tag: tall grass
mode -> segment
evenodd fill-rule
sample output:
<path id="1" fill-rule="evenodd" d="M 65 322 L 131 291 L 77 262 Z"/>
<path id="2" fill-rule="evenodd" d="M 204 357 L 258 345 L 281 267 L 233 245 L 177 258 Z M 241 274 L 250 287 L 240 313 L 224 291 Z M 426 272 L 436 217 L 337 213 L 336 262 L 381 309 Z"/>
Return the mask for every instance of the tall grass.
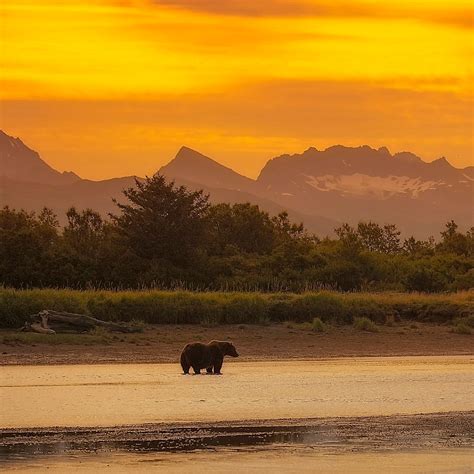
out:
<path id="1" fill-rule="evenodd" d="M 412 293 L 342 293 L 327 291 L 308 292 L 302 294 L 278 293 L 160 291 L 156 290 L 140 291 L 118 291 L 50 289 L 34 289 L 20 290 L 0 288 L 0 327 L 20 327 L 29 316 L 43 309 L 61 310 L 89 314 L 101 319 L 126 322 L 134 320 L 154 324 L 258 324 L 281 321 L 312 322 L 315 317 L 333 324 L 352 324 L 356 318 L 366 317 L 377 323 L 384 323 L 388 315 L 417 321 L 450 322 L 456 318 L 467 318 L 474 315 L 474 292 L 429 295 Z"/>
<path id="2" fill-rule="evenodd" d="M 366 317 L 361 317 L 363 318 L 356 318 L 353 324 L 354 328 L 362 331 L 373 332 L 378 332 L 378 328 L 376 324 L 370 319 Z"/>

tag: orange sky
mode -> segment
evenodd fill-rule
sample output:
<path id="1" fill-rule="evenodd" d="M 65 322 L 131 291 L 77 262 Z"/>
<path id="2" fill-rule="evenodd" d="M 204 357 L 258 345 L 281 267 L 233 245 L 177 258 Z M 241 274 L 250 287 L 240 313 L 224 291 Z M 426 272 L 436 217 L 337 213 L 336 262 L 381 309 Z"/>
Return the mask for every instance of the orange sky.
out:
<path id="1" fill-rule="evenodd" d="M 393 151 L 411 150 L 428 160 L 444 155 L 458 167 L 473 165 L 473 34 L 472 11 L 468 0 L 234 0 L 230 1 L 214 0 L 3 0 L 1 8 L 1 128 L 38 150 L 46 161 L 59 170 L 73 170 L 82 176 L 95 179 L 130 174 L 150 174 L 168 161 L 184 143 L 247 175 L 255 176 L 268 159 L 278 154 L 300 152 L 310 146 L 323 148 L 333 144 L 387 146 Z"/>

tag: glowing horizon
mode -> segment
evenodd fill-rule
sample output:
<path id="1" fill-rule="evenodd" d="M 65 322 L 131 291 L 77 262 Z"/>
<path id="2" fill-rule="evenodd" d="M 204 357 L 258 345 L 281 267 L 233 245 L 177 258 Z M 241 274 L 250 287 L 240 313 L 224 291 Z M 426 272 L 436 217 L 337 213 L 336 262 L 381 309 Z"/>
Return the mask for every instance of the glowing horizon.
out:
<path id="1" fill-rule="evenodd" d="M 170 160 L 182 144 L 192 147 L 245 175 L 255 176 L 269 158 L 284 153 L 295 153 L 312 146 L 323 149 L 333 144 L 386 146 L 393 152 L 410 150 L 428 161 L 444 155 L 456 167 L 473 165 L 472 9 L 466 0 L 394 1 L 263 0 L 257 3 L 238 0 L 234 2 L 179 0 L 5 1 L 1 5 L 2 45 L 1 129 L 20 137 L 54 167 L 94 179 L 131 174 L 148 175 Z"/>

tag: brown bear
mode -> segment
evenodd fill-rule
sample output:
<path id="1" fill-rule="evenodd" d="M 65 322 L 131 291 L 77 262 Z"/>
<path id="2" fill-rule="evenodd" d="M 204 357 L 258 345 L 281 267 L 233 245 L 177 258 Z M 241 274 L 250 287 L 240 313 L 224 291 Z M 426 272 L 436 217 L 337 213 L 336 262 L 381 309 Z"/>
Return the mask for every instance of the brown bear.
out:
<path id="1" fill-rule="evenodd" d="M 213 340 L 207 344 L 196 342 L 187 344 L 182 351 L 180 360 L 184 375 L 185 374 L 189 374 L 190 367 L 192 367 L 195 374 L 200 374 L 201 369 L 206 368 L 207 373 L 210 374 L 214 373 L 220 375 L 224 357 L 226 355 L 234 357 L 238 357 L 238 354 L 234 346 L 231 342 L 221 341 L 217 341 Z"/>

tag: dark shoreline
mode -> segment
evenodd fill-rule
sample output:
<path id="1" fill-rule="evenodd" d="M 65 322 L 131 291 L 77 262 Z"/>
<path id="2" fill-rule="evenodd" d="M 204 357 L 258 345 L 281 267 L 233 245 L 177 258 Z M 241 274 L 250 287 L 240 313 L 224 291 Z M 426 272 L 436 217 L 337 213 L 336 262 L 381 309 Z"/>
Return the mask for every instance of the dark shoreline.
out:
<path id="1" fill-rule="evenodd" d="M 95 340 L 89 335 L 73 335 L 75 344 L 67 339 L 70 335 L 46 335 L 0 331 L 0 366 L 29 365 L 123 364 L 152 363 L 179 363 L 179 356 L 184 345 L 192 341 L 231 340 L 237 348 L 242 360 L 250 361 L 267 360 L 322 360 L 349 357 L 384 357 L 473 355 L 473 335 L 455 334 L 450 327 L 424 323 L 407 323 L 390 326 L 379 326 L 376 333 L 358 330 L 350 326 L 329 327 L 322 333 L 315 332 L 306 326 L 292 323 L 263 326 L 253 325 L 231 325 L 208 327 L 196 325 L 167 325 L 146 327 L 144 333 L 107 336 L 107 340 Z M 29 338 L 36 335 L 35 339 L 24 343 L 14 338 Z"/>
<path id="2" fill-rule="evenodd" d="M 380 451 L 463 448 L 469 449 L 474 447 L 474 411 L 410 415 L 401 415 L 366 417 L 344 417 L 203 423 L 144 424 L 108 427 L 72 428 L 61 427 L 24 429 L 20 428 L 0 429 L 0 462 L 12 462 L 35 456 L 67 455 L 76 453 L 99 452 L 173 452 L 242 447 L 262 447 L 278 444 L 309 446 L 313 449 L 339 453 L 346 452 Z"/>

